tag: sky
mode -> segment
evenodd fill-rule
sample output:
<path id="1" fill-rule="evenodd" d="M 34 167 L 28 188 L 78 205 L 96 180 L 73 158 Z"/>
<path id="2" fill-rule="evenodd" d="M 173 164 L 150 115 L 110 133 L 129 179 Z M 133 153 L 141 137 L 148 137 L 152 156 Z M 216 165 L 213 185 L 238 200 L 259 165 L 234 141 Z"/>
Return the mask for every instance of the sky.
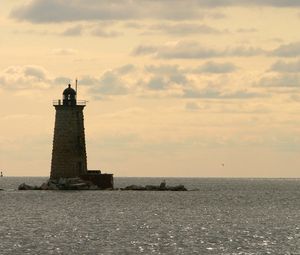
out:
<path id="1" fill-rule="evenodd" d="M 7 176 L 49 176 L 50 170 L 55 112 L 52 101 L 62 97 L 62 91 L 77 78 L 78 82 L 78 99 L 89 101 L 84 111 L 88 167 L 121 176 L 208 177 L 279 177 L 300 178 L 300 36 L 300 0 L 294 0 L 74 0 L 2 0 L 0 4 L 0 96 L 1 100 L 0 117 L 0 168 Z"/>

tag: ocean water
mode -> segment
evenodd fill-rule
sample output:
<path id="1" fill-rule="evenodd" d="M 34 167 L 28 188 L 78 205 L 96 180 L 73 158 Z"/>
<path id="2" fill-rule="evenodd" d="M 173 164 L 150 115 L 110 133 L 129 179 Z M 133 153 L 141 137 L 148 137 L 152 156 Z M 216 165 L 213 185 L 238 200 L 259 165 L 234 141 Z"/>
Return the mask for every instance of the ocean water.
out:
<path id="1" fill-rule="evenodd" d="M 30 184 L 41 184 L 47 178 L 0 177 L 0 188 L 5 190 L 0 192 L 0 255 L 13 254 L 300 254 L 300 179 L 244 179 L 166 178 L 168 185 L 183 184 L 192 191 L 185 192 L 149 191 L 17 191 L 17 186 L 23 182 Z M 124 187 L 131 184 L 159 184 L 163 178 L 115 178 L 115 187 Z"/>

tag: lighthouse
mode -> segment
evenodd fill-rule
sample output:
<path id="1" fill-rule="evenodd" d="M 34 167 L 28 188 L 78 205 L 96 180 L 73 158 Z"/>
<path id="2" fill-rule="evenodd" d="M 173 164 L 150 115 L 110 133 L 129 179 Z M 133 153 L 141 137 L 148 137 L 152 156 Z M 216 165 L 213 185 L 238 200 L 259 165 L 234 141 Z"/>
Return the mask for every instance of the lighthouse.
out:
<path id="1" fill-rule="evenodd" d="M 72 88 L 70 84 L 63 92 L 62 99 L 52 101 L 56 111 L 55 119 L 54 132 L 51 166 L 50 179 L 54 180 L 58 180 L 61 178 L 80 178 L 91 182 L 101 188 L 113 188 L 113 174 L 102 174 L 100 170 L 87 170 L 87 161 L 84 124 L 84 116 L 83 111 L 86 105 L 86 101 L 77 101 L 77 91 Z M 76 82 L 76 90 L 77 88 L 77 80 Z"/>
<path id="2" fill-rule="evenodd" d="M 56 111 L 54 133 L 50 179 L 68 178 L 73 178 L 87 173 L 87 164 L 85 140 L 83 112 L 85 105 L 85 101 L 77 102 L 76 96 L 76 91 L 69 85 L 63 92 L 63 99 L 54 101 L 53 105 L 54 105 Z"/>

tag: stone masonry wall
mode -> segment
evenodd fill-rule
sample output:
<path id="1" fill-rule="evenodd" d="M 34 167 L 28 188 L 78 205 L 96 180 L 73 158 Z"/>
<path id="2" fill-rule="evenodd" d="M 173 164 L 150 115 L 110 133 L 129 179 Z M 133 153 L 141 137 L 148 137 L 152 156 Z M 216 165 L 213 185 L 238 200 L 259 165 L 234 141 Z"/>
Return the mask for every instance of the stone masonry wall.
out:
<path id="1" fill-rule="evenodd" d="M 85 139 L 83 110 L 84 106 L 67 106 L 59 105 L 55 106 L 56 110 L 56 116 L 55 121 L 53 145 L 51 167 L 50 179 L 68 178 L 77 177 L 87 173 L 87 163 Z"/>

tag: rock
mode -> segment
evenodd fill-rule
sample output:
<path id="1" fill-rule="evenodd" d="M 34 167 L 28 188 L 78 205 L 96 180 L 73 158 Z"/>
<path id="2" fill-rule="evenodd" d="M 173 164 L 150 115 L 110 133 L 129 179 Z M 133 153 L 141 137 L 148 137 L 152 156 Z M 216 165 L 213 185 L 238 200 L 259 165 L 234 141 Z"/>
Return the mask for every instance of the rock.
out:
<path id="1" fill-rule="evenodd" d="M 51 189 L 68 190 L 87 190 L 91 189 L 94 190 L 99 188 L 90 181 L 86 181 L 79 178 L 61 178 L 58 180 L 49 180 L 48 182 L 48 186 L 51 186 Z"/>
<path id="2" fill-rule="evenodd" d="M 58 184 L 52 181 L 50 179 L 47 184 L 48 190 L 58 190 L 59 189 L 57 185 Z"/>
<path id="3" fill-rule="evenodd" d="M 85 182 L 85 181 L 81 179 L 76 177 L 77 178 L 66 178 L 66 182 L 70 184 L 82 183 Z"/>
<path id="4" fill-rule="evenodd" d="M 165 181 L 161 182 L 160 187 L 159 185 L 160 190 L 165 190 L 166 188 L 166 181 L 164 180 Z"/>
<path id="5" fill-rule="evenodd" d="M 67 181 L 67 179 L 65 178 L 60 178 L 58 181 L 58 185 L 62 186 L 66 185 Z"/>
<path id="6" fill-rule="evenodd" d="M 67 189 L 76 190 L 85 190 L 89 189 L 89 185 L 86 183 L 81 182 L 83 183 L 78 183 L 70 184 L 66 185 Z"/>
<path id="7" fill-rule="evenodd" d="M 91 181 L 87 181 L 79 178 L 61 178 L 58 180 L 54 180 L 50 179 L 48 182 L 48 188 L 52 190 L 95 190 L 99 189 L 98 186 L 94 185 Z"/>
<path id="8" fill-rule="evenodd" d="M 131 185 L 126 187 L 122 190 L 146 190 L 146 188 L 142 186 L 136 185 Z"/>
<path id="9" fill-rule="evenodd" d="M 19 185 L 18 190 L 41 190 L 41 188 L 37 186 L 31 186 L 24 183 L 23 183 Z"/>
<path id="10" fill-rule="evenodd" d="M 185 185 L 170 186 L 166 186 L 164 182 L 159 185 L 160 186 L 154 185 L 147 185 L 144 187 L 145 186 L 135 185 L 131 185 L 124 188 L 121 188 L 121 190 L 136 190 L 141 191 L 145 190 L 150 191 L 187 191 L 187 189 L 183 186 Z"/>
<path id="11" fill-rule="evenodd" d="M 51 180 L 51 179 L 46 183 L 44 183 L 40 186 L 31 186 L 24 183 L 20 184 L 18 188 L 18 190 L 72 190 L 87 189 L 89 186 L 90 185 L 86 183 L 79 179 L 75 180 L 71 180 L 72 183 L 70 184 L 68 179 L 66 178 L 61 178 L 57 181 L 58 180 Z"/>
<path id="12" fill-rule="evenodd" d="M 19 185 L 18 190 L 29 190 L 29 186 L 24 183 L 23 183 Z"/>
<path id="13" fill-rule="evenodd" d="M 178 186 L 173 186 L 167 187 L 167 190 L 172 191 L 187 191 L 187 189 L 183 186 L 185 185 L 176 185 Z"/>
<path id="14" fill-rule="evenodd" d="M 49 179 L 48 182 L 44 183 L 40 186 L 31 186 L 24 183 L 19 185 L 18 190 L 101 190 L 97 185 L 95 185 L 90 181 L 83 180 L 79 178 L 60 178 L 59 180 Z M 187 191 L 184 185 L 170 186 L 166 186 L 165 180 L 159 185 L 148 185 L 144 186 L 140 185 L 131 185 L 120 189 L 123 190 L 146 191 Z M 112 188 L 107 190 L 113 190 Z"/>
<path id="15" fill-rule="evenodd" d="M 147 190 L 160 190 L 160 187 L 159 186 L 151 185 L 146 185 L 145 188 Z"/>
<path id="16" fill-rule="evenodd" d="M 99 187 L 96 185 L 93 184 L 89 186 L 89 190 L 99 190 Z"/>
<path id="17" fill-rule="evenodd" d="M 49 189 L 48 184 L 49 183 L 43 183 L 40 188 L 42 189 L 40 190 L 48 190 Z"/>

